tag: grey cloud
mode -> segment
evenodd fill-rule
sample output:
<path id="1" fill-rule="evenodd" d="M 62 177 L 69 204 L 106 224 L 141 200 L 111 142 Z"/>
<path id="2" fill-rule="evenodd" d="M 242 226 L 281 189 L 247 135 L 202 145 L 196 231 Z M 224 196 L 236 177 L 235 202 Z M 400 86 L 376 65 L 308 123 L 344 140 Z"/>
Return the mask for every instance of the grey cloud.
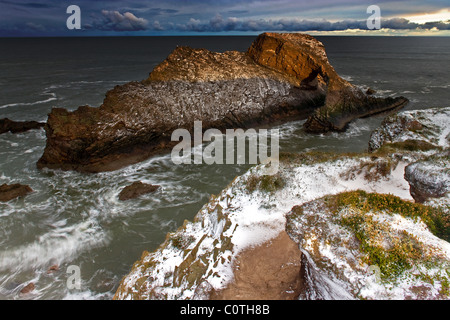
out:
<path id="1" fill-rule="evenodd" d="M 227 11 L 227 14 L 234 15 L 238 15 L 247 14 L 250 12 L 247 10 L 231 10 Z"/>
<path id="2" fill-rule="evenodd" d="M 179 12 L 179 10 L 173 9 L 156 8 L 142 7 L 125 7 L 121 9 L 123 10 L 132 11 L 142 13 L 144 13 L 149 16 L 149 15 L 154 16 L 166 14 L 175 14 Z"/>
<path id="3" fill-rule="evenodd" d="M 442 21 L 432 22 L 428 22 L 424 24 L 424 28 L 425 27 L 428 29 L 436 28 L 439 30 L 450 30 L 450 20 L 447 20 L 447 23 L 445 23 Z"/>
<path id="4" fill-rule="evenodd" d="M 45 31 L 45 27 L 42 25 L 37 23 L 31 22 L 27 22 L 25 26 L 31 30 L 36 31 Z"/>
<path id="5" fill-rule="evenodd" d="M 367 20 L 345 20 L 334 22 L 323 20 L 291 19 L 242 19 L 234 17 L 224 18 L 220 15 L 216 15 L 207 22 L 191 18 L 186 24 L 176 24 L 175 29 L 180 31 L 205 32 L 239 31 L 241 32 L 250 31 L 254 32 L 269 31 L 341 31 L 351 29 L 367 29 Z M 412 30 L 416 29 L 425 30 L 436 28 L 440 30 L 450 30 L 450 24 L 441 21 L 422 24 L 415 23 L 403 18 L 393 18 L 389 19 L 382 19 L 380 27 L 385 28 L 399 30 Z"/>
<path id="6" fill-rule="evenodd" d="M 17 1 L 10 1 L 2 0 L 4 1 L 0 1 L 0 3 L 6 4 L 23 7 L 35 9 L 50 8 L 52 8 L 56 6 L 50 3 L 46 3 L 28 2 L 24 3 Z"/>
<path id="7" fill-rule="evenodd" d="M 156 8 L 152 8 L 147 11 L 147 12 L 153 15 L 170 14 L 174 14 L 179 12 L 179 10 L 173 9 L 168 9 Z"/>
<path id="8" fill-rule="evenodd" d="M 85 26 L 88 29 L 93 29 L 105 31 L 138 31 L 147 30 L 148 26 L 148 22 L 146 19 L 137 17 L 132 13 L 128 12 L 122 13 L 115 11 L 102 10 L 102 18 L 95 18 L 92 23 Z"/>

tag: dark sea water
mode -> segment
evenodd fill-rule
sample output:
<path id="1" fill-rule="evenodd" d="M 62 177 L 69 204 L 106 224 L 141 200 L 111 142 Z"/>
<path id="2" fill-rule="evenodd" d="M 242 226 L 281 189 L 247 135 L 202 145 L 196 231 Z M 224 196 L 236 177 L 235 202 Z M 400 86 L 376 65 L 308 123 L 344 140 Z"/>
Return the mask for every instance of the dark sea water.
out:
<path id="1" fill-rule="evenodd" d="M 121 279 L 145 250 L 152 251 L 163 242 L 166 234 L 175 230 L 187 219 L 192 219 L 211 194 L 219 193 L 234 177 L 248 170 L 248 165 L 191 165 L 175 166 L 168 155 L 158 156 L 114 172 L 87 175 L 79 173 L 36 169 L 36 163 L 45 148 L 45 130 L 36 130 L 20 134 L 0 134 L 0 183 L 20 183 L 30 185 L 35 192 L 24 198 L 0 204 L 0 299 L 111 299 Z M 117 85 L 136 80 L 141 80 L 178 45 L 201 47 L 216 51 L 236 50 L 245 51 L 256 37 L 152 37 L 148 38 L 76 38 L 0 39 L 0 118 L 45 121 L 52 107 L 62 107 L 73 110 L 82 105 L 100 106 L 106 92 Z M 325 45 L 330 62 L 342 77 L 363 88 L 371 87 L 384 96 L 406 96 L 411 102 L 405 109 L 421 109 L 450 105 L 450 38 L 439 37 L 318 37 Z M 314 136 L 305 134 L 301 128 L 302 120 L 279 126 L 281 151 L 325 150 L 340 151 L 365 151 L 371 131 L 381 123 L 383 115 L 355 121 L 345 133 Z M 123 187 L 137 180 L 163 186 L 156 193 L 126 202 L 119 202 L 118 194 Z M 78 266 L 81 273 L 81 289 L 71 289 L 66 285 L 70 275 L 66 271 L 70 265 Z M 29 282 L 35 283 L 35 291 L 25 296 L 18 293 Z M 58 265 L 58 270 L 48 273 L 48 267 Z"/>

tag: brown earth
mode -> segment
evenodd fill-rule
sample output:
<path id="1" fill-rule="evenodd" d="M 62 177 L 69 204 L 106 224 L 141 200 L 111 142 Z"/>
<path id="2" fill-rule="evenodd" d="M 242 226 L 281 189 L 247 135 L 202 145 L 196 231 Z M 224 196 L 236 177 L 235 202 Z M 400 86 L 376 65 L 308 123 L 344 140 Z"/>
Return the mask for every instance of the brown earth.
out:
<path id="1" fill-rule="evenodd" d="M 301 252 L 295 242 L 290 239 L 286 232 L 282 231 L 278 237 L 258 247 L 252 248 L 245 251 L 239 255 L 235 268 L 234 277 L 234 282 L 228 285 L 226 289 L 216 292 L 211 292 L 210 300 L 290 300 L 297 299 L 301 292 L 302 288 L 301 273 Z"/>

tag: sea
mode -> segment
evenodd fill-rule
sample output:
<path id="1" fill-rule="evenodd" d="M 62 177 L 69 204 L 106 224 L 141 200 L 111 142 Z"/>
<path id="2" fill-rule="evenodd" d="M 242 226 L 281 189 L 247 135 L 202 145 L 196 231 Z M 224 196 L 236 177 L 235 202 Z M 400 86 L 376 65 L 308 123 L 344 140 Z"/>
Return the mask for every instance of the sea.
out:
<path id="1" fill-rule="evenodd" d="M 35 191 L 25 197 L 0 204 L 0 300 L 28 299 L 37 300 L 56 300 L 71 299 L 108 300 L 112 298 L 121 280 L 130 270 L 134 262 L 139 260 L 143 251 L 154 251 L 164 240 L 167 233 L 174 232 L 186 220 L 191 220 L 212 195 L 218 193 L 236 177 L 250 169 L 248 164 L 174 165 L 169 154 L 159 155 L 137 164 L 112 172 L 92 174 L 55 170 L 38 170 L 36 164 L 46 145 L 45 130 L 41 129 L 18 134 L 5 133 L 0 135 L 0 184 L 20 183 L 28 185 Z M 176 46 L 188 46 L 221 52 L 229 50 L 246 51 L 256 36 L 219 36 L 193 37 L 37 38 L 0 38 L 0 117 L 18 121 L 32 120 L 45 122 L 52 108 L 57 107 L 73 110 L 83 105 L 100 106 L 107 91 L 117 85 L 146 79 L 153 68 L 167 57 Z M 450 106 L 450 37 L 388 37 L 330 36 L 317 38 L 324 43 L 329 60 L 339 75 L 364 90 L 370 87 L 381 96 L 406 96 L 410 101 L 405 110 Z M 291 122 L 278 126 L 280 133 L 280 151 L 293 152 L 311 151 L 360 152 L 367 150 L 370 134 L 382 122 L 385 114 L 353 121 L 346 132 L 317 135 L 306 134 L 302 128 L 304 120 Z M 161 185 L 157 192 L 124 202 L 117 200 L 121 189 L 135 181 Z M 27 294 L 20 294 L 21 289 L 29 283 L 35 284 L 34 290 Z"/>

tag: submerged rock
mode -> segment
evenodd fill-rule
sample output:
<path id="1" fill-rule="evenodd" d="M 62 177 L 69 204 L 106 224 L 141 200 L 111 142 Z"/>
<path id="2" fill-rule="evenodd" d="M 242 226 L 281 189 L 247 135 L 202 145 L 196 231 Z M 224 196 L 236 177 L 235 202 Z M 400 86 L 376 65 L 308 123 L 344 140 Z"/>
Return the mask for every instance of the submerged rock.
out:
<path id="1" fill-rule="evenodd" d="M 210 128 L 248 128 L 306 118 L 314 110 L 320 108 L 306 124 L 308 131 L 342 130 L 351 119 L 402 106 L 406 99 L 384 99 L 369 97 L 338 76 L 327 60 L 323 44 L 310 36 L 301 34 L 283 34 L 267 33 L 259 36 L 246 53 L 231 51 L 220 53 L 186 47 L 178 47 L 162 63 L 155 67 L 146 80 L 118 86 L 108 92 L 100 108 L 84 106 L 73 112 L 62 109 L 53 109 L 49 115 L 46 127 L 47 143 L 44 153 L 38 162 L 38 167 L 58 168 L 91 172 L 110 171 L 141 161 L 157 153 L 165 152 L 175 145 L 171 140 L 171 134 L 176 129 L 183 128 L 192 131 L 195 120 L 202 121 L 203 130 Z"/>
<path id="2" fill-rule="evenodd" d="M 50 266 L 47 270 L 47 274 L 49 274 L 59 271 L 59 266 L 55 264 L 55 265 Z"/>
<path id="3" fill-rule="evenodd" d="M 7 132 L 16 133 L 20 133 L 28 131 L 28 130 L 37 129 L 41 128 L 45 126 L 45 123 L 42 123 L 34 121 L 22 121 L 24 122 L 17 121 L 13 121 L 7 118 L 3 118 L 5 119 L 0 119 L 0 134 L 6 133 Z"/>
<path id="4" fill-rule="evenodd" d="M 119 200 L 124 201 L 136 198 L 142 195 L 155 192 L 160 186 L 156 185 L 146 184 L 139 181 L 140 182 L 135 182 L 132 184 L 126 187 L 120 192 L 119 196 Z"/>
<path id="5" fill-rule="evenodd" d="M 19 197 L 22 197 L 34 191 L 27 185 L 15 184 L 10 185 L 4 184 L 0 186 L 0 201 L 2 202 L 6 202 Z"/>
<path id="6" fill-rule="evenodd" d="M 20 294 L 25 294 L 23 295 L 30 293 L 35 290 L 35 287 L 34 283 L 30 282 L 30 283 L 26 285 L 26 286 L 21 289 Z"/>

